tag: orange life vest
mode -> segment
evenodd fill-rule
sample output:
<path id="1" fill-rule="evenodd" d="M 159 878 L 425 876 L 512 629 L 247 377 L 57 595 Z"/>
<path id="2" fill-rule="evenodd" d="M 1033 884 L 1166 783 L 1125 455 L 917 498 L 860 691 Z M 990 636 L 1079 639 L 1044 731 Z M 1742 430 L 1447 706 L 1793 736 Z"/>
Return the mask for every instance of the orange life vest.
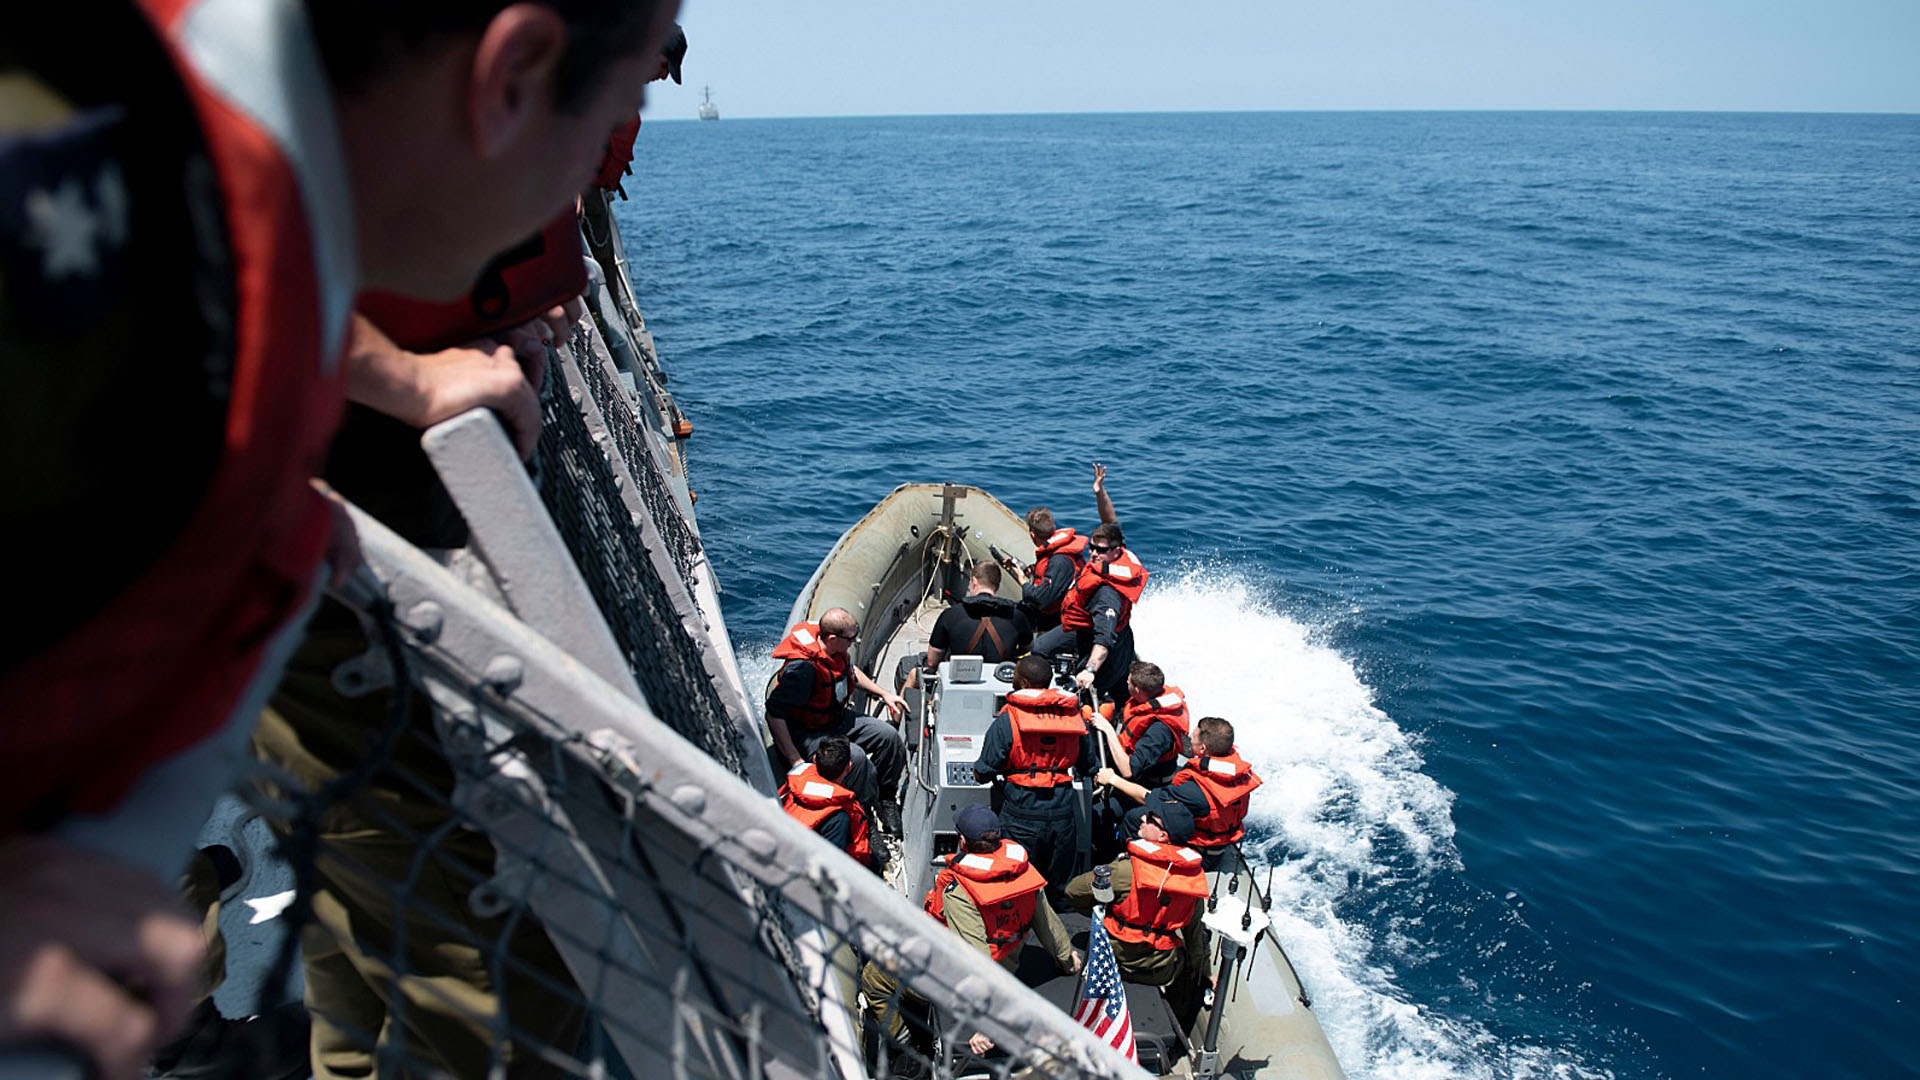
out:
<path id="1" fill-rule="evenodd" d="M 1190 713 L 1183 693 L 1178 687 L 1166 686 L 1161 694 L 1146 702 L 1126 701 L 1120 705 L 1121 721 L 1116 734 L 1123 749 L 1130 755 L 1138 742 L 1155 723 L 1168 727 L 1175 736 L 1173 746 L 1149 767 L 1175 762 L 1187 746 L 1190 723 Z M 1113 707 L 1109 705 L 1102 708 L 1110 719 Z"/>
<path id="2" fill-rule="evenodd" d="M 1049 788 L 1073 783 L 1072 769 L 1080 758 L 1081 740 L 1086 735 L 1086 724 L 1078 697 L 1063 690 L 1050 688 L 1036 689 L 1017 689 L 1007 695 L 1005 709 L 1012 728 L 1012 741 L 1004 774 L 1010 782 L 1024 787 Z"/>
<path id="3" fill-rule="evenodd" d="M 1125 601 L 1119 613 L 1117 629 L 1125 629 L 1129 624 L 1133 606 L 1137 604 L 1150 572 L 1124 547 L 1117 556 L 1104 565 L 1096 559 L 1089 558 L 1064 596 L 1060 612 L 1061 626 L 1068 629 L 1088 629 L 1093 625 L 1087 606 L 1095 592 L 1104 585 L 1113 587 Z"/>
<path id="4" fill-rule="evenodd" d="M 622 179 L 629 171 L 627 167 L 632 161 L 635 142 L 641 127 L 641 117 L 636 115 L 612 131 L 592 184 L 601 189 L 611 191 L 619 187 Z"/>
<path id="5" fill-rule="evenodd" d="M 354 289 L 353 224 L 341 147 L 303 16 L 296 6 L 142 0 L 138 5 L 165 45 L 200 126 L 218 195 L 207 202 L 223 218 L 231 261 L 233 362 L 221 454 L 203 498 L 172 543 L 93 619 L 1 675 L 0 759 L 12 780 L 0 787 L 0 833 L 11 829 L 27 807 L 108 813 L 144 771 L 224 729 L 259 669 L 267 646 L 310 598 L 331 532 L 331 511 L 307 480 L 319 473 L 342 401 L 341 350 Z"/>
<path id="6" fill-rule="evenodd" d="M 789 718 L 807 729 L 826 727 L 841 718 L 850 700 L 851 684 L 850 680 L 851 660 L 848 654 L 833 655 L 825 649 L 818 623 L 805 622 L 795 625 L 774 650 L 772 656 L 779 660 L 801 659 L 811 663 L 815 672 L 813 691 L 807 702 L 791 711 Z"/>
<path id="7" fill-rule="evenodd" d="M 371 291 L 360 294 L 356 308 L 402 348 L 426 352 L 454 347 L 521 324 L 581 295 L 588 284 L 588 277 L 576 214 L 571 206 L 528 240 L 495 257 L 482 271 L 473 289 L 458 301 L 436 302 Z"/>
<path id="8" fill-rule="evenodd" d="M 1137 838 L 1129 843 L 1128 850 L 1132 867 L 1132 883 L 1127 896 L 1113 904 L 1103 924 L 1114 939 L 1147 944 L 1158 950 L 1172 949 L 1181 943 L 1180 930 L 1190 922 L 1196 904 L 1208 896 L 1208 888 L 1200 854 L 1190 848 L 1159 844 Z"/>
<path id="9" fill-rule="evenodd" d="M 1045 543 L 1036 547 L 1031 579 L 1037 583 L 1045 577 L 1051 558 L 1056 555 L 1071 563 L 1076 578 L 1086 562 L 1085 551 L 1088 539 L 1078 535 L 1074 529 L 1062 528 L 1055 531 Z M 1042 614 L 1053 614 L 1059 612 L 1064 595 L 1042 610 Z"/>
<path id="10" fill-rule="evenodd" d="M 1199 784 L 1208 799 L 1208 814 L 1196 818 L 1191 845 L 1198 848 L 1217 849 L 1244 837 L 1243 821 L 1248 811 L 1251 794 L 1264 782 L 1239 755 L 1237 749 L 1224 756 L 1193 758 L 1174 777 L 1174 784 L 1191 779 Z"/>
<path id="11" fill-rule="evenodd" d="M 1045 878 L 1032 866 L 1024 846 L 1004 839 L 999 849 L 990 854 L 959 853 L 948 857 L 946 866 L 937 875 L 925 899 L 924 910 L 945 925 L 944 900 L 947 889 L 956 879 L 984 918 L 990 955 L 999 962 L 1018 950 L 1031 923 L 1038 895 L 1046 886 Z"/>
<path id="12" fill-rule="evenodd" d="M 866 813 L 851 790 L 820 775 L 812 762 L 802 762 L 790 770 L 781 787 L 779 797 L 784 811 L 812 830 L 833 813 L 844 812 L 850 818 L 851 838 L 846 848 L 849 855 L 864 863 L 871 863 L 870 829 Z"/>

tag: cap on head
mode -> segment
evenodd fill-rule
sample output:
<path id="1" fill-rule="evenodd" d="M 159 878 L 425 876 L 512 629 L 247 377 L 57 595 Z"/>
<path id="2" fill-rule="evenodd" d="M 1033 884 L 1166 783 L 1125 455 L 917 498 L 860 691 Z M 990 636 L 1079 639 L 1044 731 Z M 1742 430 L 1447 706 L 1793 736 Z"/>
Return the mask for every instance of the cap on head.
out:
<path id="1" fill-rule="evenodd" d="M 963 808 L 956 813 L 954 821 L 956 829 L 964 840 L 970 843 L 979 843 L 985 836 L 987 832 L 1000 830 L 1000 823 L 996 814 L 985 805 L 973 804 Z"/>
<path id="2" fill-rule="evenodd" d="M 681 26 L 676 23 L 666 39 L 662 51 L 672 81 L 677 84 L 682 84 L 682 65 L 688 46 L 687 39 Z"/>
<path id="3" fill-rule="evenodd" d="M 1146 810 L 1156 818 L 1172 843 L 1185 844 L 1191 840 L 1195 825 L 1191 811 L 1182 803 L 1163 789 L 1150 792 L 1145 802 Z"/>

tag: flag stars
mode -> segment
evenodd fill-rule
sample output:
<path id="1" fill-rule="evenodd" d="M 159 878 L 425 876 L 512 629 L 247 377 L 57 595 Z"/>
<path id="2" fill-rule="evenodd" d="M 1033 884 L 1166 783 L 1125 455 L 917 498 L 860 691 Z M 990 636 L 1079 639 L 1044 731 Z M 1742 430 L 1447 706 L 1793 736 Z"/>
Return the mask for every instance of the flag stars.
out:
<path id="1" fill-rule="evenodd" d="M 75 276 L 95 276 L 101 269 L 100 246 L 118 247 L 126 238 L 127 197 L 124 182 L 117 166 L 109 162 L 95 177 L 93 201 L 78 178 L 67 177 L 51 190 L 41 186 L 27 193 L 23 205 L 27 225 L 25 243 L 42 251 L 42 274 L 47 281 L 56 281 Z"/>

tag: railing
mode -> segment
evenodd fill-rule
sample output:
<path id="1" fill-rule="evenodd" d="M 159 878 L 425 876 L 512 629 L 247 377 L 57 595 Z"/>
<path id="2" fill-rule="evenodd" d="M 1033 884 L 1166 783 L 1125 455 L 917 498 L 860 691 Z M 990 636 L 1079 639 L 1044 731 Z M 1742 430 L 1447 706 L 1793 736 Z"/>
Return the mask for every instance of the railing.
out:
<path id="1" fill-rule="evenodd" d="M 351 598 L 362 617 L 389 627 L 402 645 L 405 676 L 431 701 L 430 716 L 401 719 L 396 741 L 439 740 L 454 780 L 441 800 L 431 779 L 382 764 L 422 810 L 392 814 L 383 823 L 409 851 L 409 875 L 372 865 L 331 865 L 329 876 L 375 881 L 415 933 L 477 951 L 503 986 L 531 984 L 587 1021 L 577 1026 L 522 1024 L 507 1007 L 470 1008 L 463 995 L 426 985 L 388 1000 L 418 1013 L 460 1016 L 470 1032 L 486 1032 L 492 1064 L 519 1069 L 529 1060 L 557 1074 L 716 1077 L 864 1075 L 854 988 L 861 957 L 876 960 L 932 1006 L 915 1050 L 939 1060 L 977 1031 L 992 1037 L 1001 1053 L 968 1066 L 977 1075 L 1114 1076 L 1132 1068 L 1007 973 L 929 920 L 925 914 L 675 732 L 641 703 L 365 515 L 355 517 L 377 584 Z M 394 1035 L 357 1031 L 381 1063 L 404 1072 L 442 1062 Z M 301 821 L 301 799 L 283 779 L 269 783 L 261 809 L 282 822 Z M 474 859 L 439 851 L 469 830 L 483 832 L 498 853 L 488 873 Z M 565 966 L 557 970 L 518 932 L 541 926 Z M 404 984 L 413 943 L 377 957 Z M 324 1017 L 331 1029 L 351 1029 L 352 1016 Z M 880 1006 L 921 1011 L 903 996 Z M 457 895 L 468 910 L 447 910 Z"/>
<path id="2" fill-rule="evenodd" d="M 353 767 L 321 784 L 300 776 L 299 759 L 264 755 L 244 792 L 279 835 L 300 887 L 286 918 L 305 923 L 307 999 L 315 1015 L 315 1051 L 343 1069 L 412 1076 L 862 1077 L 930 1066 L 936 1074 L 1118 1076 L 1138 1071 L 867 871 L 778 809 L 755 716 L 732 656 L 676 454 L 657 423 L 664 392 L 647 367 L 631 371 L 615 357 L 641 347 L 604 290 L 594 318 L 557 349 L 543 396 L 545 426 L 530 477 L 490 413 L 474 412 L 429 431 L 422 442 L 472 530 L 471 550 L 434 558 L 355 511 L 367 572 L 339 596 L 372 644 L 332 668 L 331 687 L 345 699 L 376 700 Z M 901 989 L 868 1008 L 909 1018 L 905 1041 L 862 1035 L 861 968 L 869 962 L 899 978 Z M 977 1032 L 998 1048 L 976 1059 L 963 1046 Z"/>

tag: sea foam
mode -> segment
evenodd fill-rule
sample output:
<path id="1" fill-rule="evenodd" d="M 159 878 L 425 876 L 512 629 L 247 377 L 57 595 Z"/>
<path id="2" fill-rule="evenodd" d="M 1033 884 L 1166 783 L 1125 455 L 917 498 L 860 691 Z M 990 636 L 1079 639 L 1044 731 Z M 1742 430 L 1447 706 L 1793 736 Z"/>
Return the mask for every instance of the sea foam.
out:
<path id="1" fill-rule="evenodd" d="M 1426 895 L 1425 881 L 1461 870 L 1451 814 L 1454 795 L 1425 772 L 1417 741 L 1380 708 L 1355 662 L 1327 643 L 1329 630 L 1351 611 L 1325 616 L 1283 610 L 1277 589 L 1231 566 L 1201 564 L 1163 574 L 1151 585 L 1134 615 L 1137 655 L 1161 666 L 1169 682 L 1182 688 L 1195 718 L 1218 715 L 1234 722 L 1240 752 L 1266 782 L 1253 799 L 1243 848 L 1265 884 L 1270 870 L 1277 934 L 1299 972 L 1330 1040 L 1350 1078 L 1403 1079 L 1606 1076 L 1580 1062 L 1572 1051 L 1494 1034 L 1472 1018 L 1449 1016 L 1417 1002 L 1401 987 L 1397 959 L 1445 949 L 1420 937 L 1434 928 L 1415 909 L 1381 926 L 1377 918 L 1382 890 L 1399 890 L 1408 898 Z"/>

